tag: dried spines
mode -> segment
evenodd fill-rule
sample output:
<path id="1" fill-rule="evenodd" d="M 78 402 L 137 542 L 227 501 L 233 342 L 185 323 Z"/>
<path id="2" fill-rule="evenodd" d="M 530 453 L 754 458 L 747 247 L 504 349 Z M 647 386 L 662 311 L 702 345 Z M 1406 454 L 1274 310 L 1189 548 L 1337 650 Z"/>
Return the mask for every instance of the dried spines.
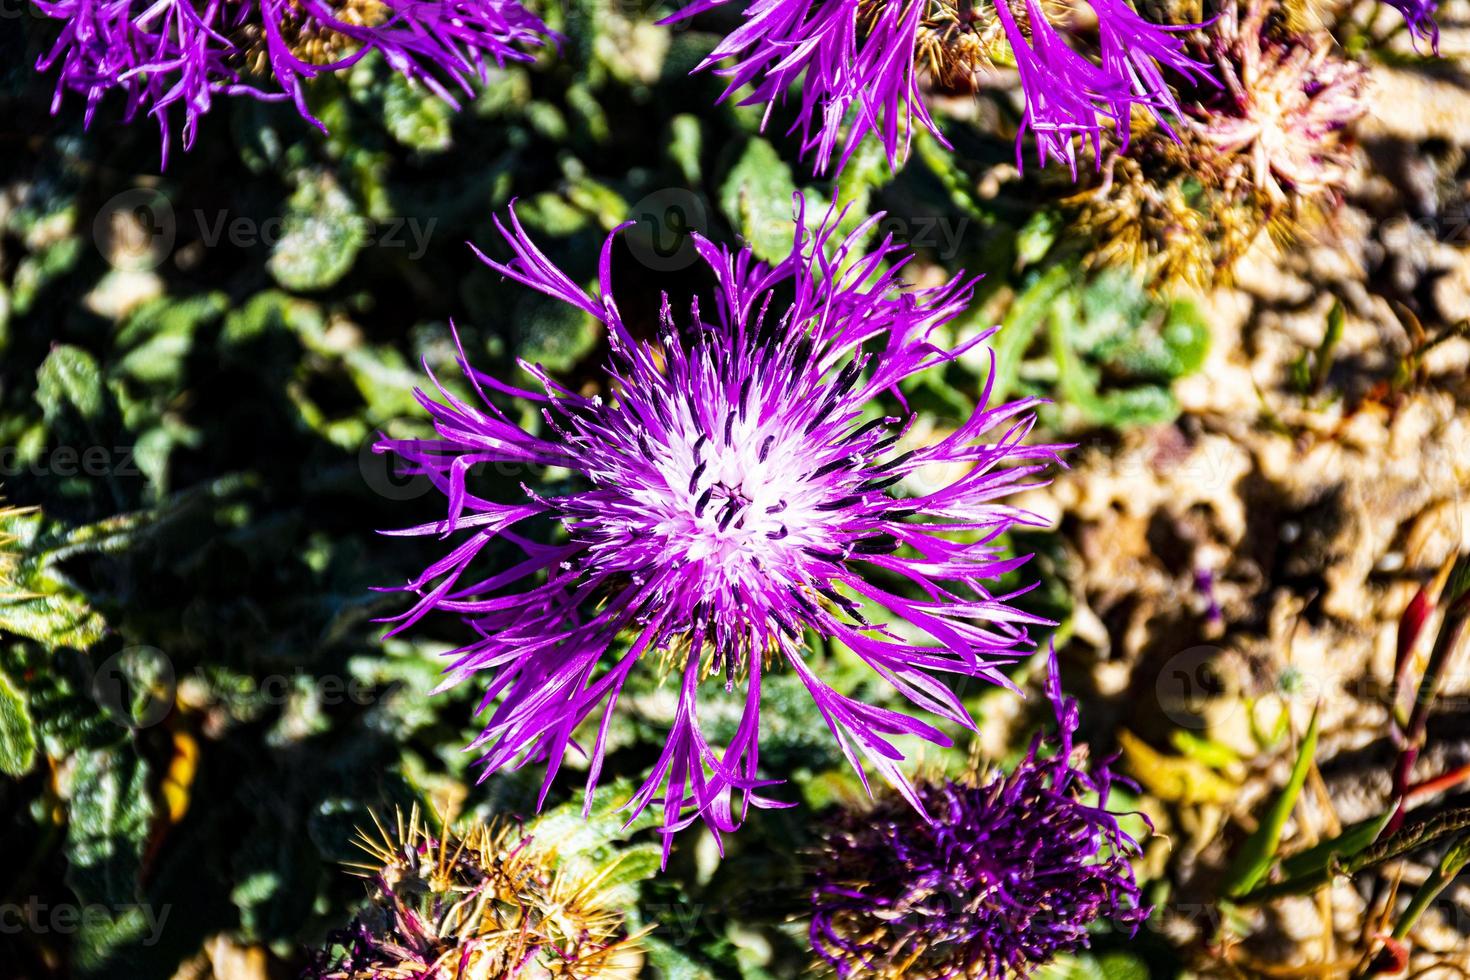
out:
<path id="1" fill-rule="evenodd" d="M 641 933 L 629 935 L 609 879 L 623 859 L 619 854 L 596 864 L 561 854 L 555 842 L 543 844 L 518 825 L 471 822 L 458 833 L 443 825 L 436 834 L 422 821 L 416 806 L 406 820 L 400 811 L 390 831 L 374 816 L 376 835 L 359 832 L 358 844 L 373 860 L 352 867 L 374 884 L 373 908 L 335 940 L 344 952 L 307 973 L 310 980 L 512 980 L 519 977 L 554 977 L 569 980 L 634 980 L 642 966 Z"/>
<path id="2" fill-rule="evenodd" d="M 996 64 L 1009 61 L 1008 50 L 1000 23 L 989 6 L 955 3 L 948 0 L 935 0 L 927 4 L 927 13 L 920 23 L 916 38 L 915 63 L 943 90 L 972 90 L 976 72 L 994 68 Z"/>
<path id="3" fill-rule="evenodd" d="M 1208 172 L 1196 173 L 1186 155 L 1190 152 L 1169 141 L 1151 139 L 1133 144 L 1147 149 L 1139 155 L 1114 155 L 1107 161 L 1100 184 L 1064 199 L 1063 206 L 1070 211 L 1072 235 L 1088 244 L 1087 264 L 1133 268 L 1146 280 L 1203 289 L 1228 281 L 1231 267 L 1243 255 L 1267 224 L 1267 216 L 1255 194 L 1232 175 Z M 1198 141 L 1190 129 L 1180 133 L 1185 148 Z"/>
<path id="4" fill-rule="evenodd" d="M 14 576 L 21 557 L 17 548 L 18 538 L 6 529 L 11 521 L 34 512 L 34 508 L 20 508 L 0 505 L 0 600 L 10 600 L 24 598 L 29 594 L 15 586 Z"/>
<path id="5" fill-rule="evenodd" d="M 938 88 L 944 91 L 969 92 L 976 88 L 976 74 L 1012 66 L 1015 62 L 1003 26 L 990 2 L 962 0 L 925 0 L 925 13 L 919 23 L 915 41 L 915 65 Z M 858 30 L 865 30 L 889 0 L 862 0 L 858 8 Z M 1008 1 L 1008 9 L 1027 38 L 1031 36 L 1031 12 L 1026 3 Z M 1056 19 L 1065 15 L 1070 8 L 1061 0 L 1045 0 L 1039 6 L 1048 18 Z"/>

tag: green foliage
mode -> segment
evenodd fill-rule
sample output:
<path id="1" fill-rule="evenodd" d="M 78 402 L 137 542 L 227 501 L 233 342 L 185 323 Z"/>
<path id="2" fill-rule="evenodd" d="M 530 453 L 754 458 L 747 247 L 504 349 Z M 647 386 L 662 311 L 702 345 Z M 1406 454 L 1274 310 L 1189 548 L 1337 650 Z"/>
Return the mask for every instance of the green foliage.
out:
<path id="1" fill-rule="evenodd" d="M 778 261 L 789 253 L 792 239 L 793 196 L 797 192 L 791 169 L 767 140 L 755 136 L 747 142 L 734 165 L 726 173 L 720 195 L 721 208 L 732 221 L 741 240 L 758 257 L 768 261 Z"/>
<path id="2" fill-rule="evenodd" d="M 274 245 L 268 267 L 274 278 L 285 288 L 298 291 L 320 290 L 335 284 L 350 271 L 362 245 L 362 218 L 353 199 L 329 176 L 323 174 L 304 177 L 288 201 L 283 234 Z"/>
<path id="3" fill-rule="evenodd" d="M 1102 955 L 1089 954 L 1061 957 L 1056 962 L 1045 967 L 1036 974 L 1038 980 L 1149 980 L 1151 975 L 1145 963 L 1127 952 L 1111 952 Z"/>
<path id="4" fill-rule="evenodd" d="M 606 338 L 592 319 L 506 282 L 471 255 L 466 240 L 505 260 L 491 222 L 515 197 L 519 215 L 554 260 L 590 289 L 606 231 L 650 212 L 678 259 L 691 231 L 775 261 L 788 253 L 795 193 L 813 222 L 836 199 L 849 230 L 880 210 L 920 257 L 905 273 L 924 283 L 961 268 L 986 275 L 974 306 L 944 340 L 959 342 L 999 321 L 997 393 L 1047 395 L 1059 427 L 1124 426 L 1173 418 L 1172 382 L 1199 368 L 1208 339 L 1194 307 L 1055 260 L 1056 213 L 983 194 L 962 156 L 920 136 L 911 165 L 895 176 L 878 147 L 863 147 L 837 180 L 815 180 L 777 118 L 760 134 L 761 108 L 716 102 L 722 80 L 687 75 L 717 42 L 705 29 L 656 27 L 657 15 L 582 0 L 547 13 L 566 41 L 529 63 L 490 69 L 490 81 L 456 113 L 373 58 L 309 87 L 310 105 L 332 132 L 322 137 L 287 105 L 220 98 L 188 154 L 176 146 L 168 175 L 157 175 L 157 133 L 147 121 L 83 132 L 75 105 L 43 133 L 51 85 L 29 70 L 0 74 L 0 105 L 34 129 L 38 152 L 6 154 L 0 224 L 0 476 L 7 501 L 39 510 L 3 518 L 19 556 L 0 606 L 0 816 L 25 862 L 0 889 L 0 904 L 30 897 L 106 904 L 114 913 L 73 936 L 25 937 L 23 964 L 71 962 L 77 975 L 171 978 L 216 935 L 254 947 L 283 976 L 362 898 L 338 865 L 356 859 L 350 835 L 377 813 L 452 796 L 479 814 L 532 818 L 540 782 L 532 767 L 480 782 L 474 754 L 462 751 L 483 724 L 473 683 L 432 695 L 464 631 L 444 621 L 386 640 L 379 618 L 402 611 L 404 598 L 372 589 L 399 584 L 439 552 L 440 542 L 381 538 L 373 532 L 443 516 L 435 494 L 370 449 L 378 434 L 432 436 L 416 396 L 426 361 L 451 393 L 470 394 L 453 366 L 460 347 L 479 369 L 525 385 L 516 361 L 537 362 L 573 388 L 597 384 Z M 622 854 L 615 874 L 652 933 L 649 966 L 669 978 L 796 976 L 808 967 L 800 870 L 821 808 L 860 797 L 862 790 L 799 681 L 768 674 L 760 759 L 793 811 L 756 811 L 716 866 L 711 842 L 684 834 L 661 876 L 653 814 L 625 828 L 626 786 L 604 786 L 584 824 L 574 758 L 553 789 L 537 833 L 566 834 L 569 855 Z M 653 668 L 636 675 L 609 733 L 608 773 L 640 774 L 658 757 L 674 704 L 670 683 Z M 689 264 L 651 262 L 630 233 L 611 259 L 626 318 L 651 335 L 660 291 L 680 313 L 711 287 Z M 121 194 L 144 190 L 169 203 L 172 236 L 159 254 L 125 255 L 94 223 Z M 981 353 L 932 373 L 907 394 L 914 409 L 948 420 L 967 413 L 984 387 L 990 361 Z M 827 682 L 891 706 L 869 670 L 843 649 L 814 649 L 811 660 Z M 556 492 L 555 473 L 487 476 L 487 493 Z M 740 696 L 712 699 L 703 720 L 717 741 L 734 730 Z M 33 64 L 48 39 L 26 18 L 14 65 Z M 174 910 L 159 938 L 135 906 Z M 540 425 L 534 405 L 503 405 L 528 426 Z M 1054 580 L 1036 601 L 1065 601 Z"/>
<path id="5" fill-rule="evenodd" d="M 123 747 L 82 751 L 72 757 L 63 781 L 62 795 L 68 804 L 68 825 L 65 851 L 69 866 L 67 883 L 84 902 L 96 902 L 113 906 L 129 903 L 135 898 L 143 853 L 154 810 L 149 788 L 150 774 L 148 763 Z"/>

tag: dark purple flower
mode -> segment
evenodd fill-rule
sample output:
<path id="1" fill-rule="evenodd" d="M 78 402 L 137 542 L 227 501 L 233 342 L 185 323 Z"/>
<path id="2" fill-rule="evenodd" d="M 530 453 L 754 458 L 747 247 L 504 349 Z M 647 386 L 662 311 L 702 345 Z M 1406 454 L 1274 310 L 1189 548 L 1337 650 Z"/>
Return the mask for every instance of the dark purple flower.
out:
<path id="1" fill-rule="evenodd" d="M 855 975 L 914 980 L 955 977 L 1025 977 L 1057 954 L 1088 946 L 1090 925 L 1103 916 L 1133 931 L 1147 916 L 1129 861 L 1140 849 L 1106 807 L 1115 778 L 1108 759 L 1086 767 L 1085 748 L 1073 745 L 1078 719 L 1076 701 L 1062 697 L 1053 651 L 1046 690 L 1057 717 L 1057 732 L 1033 740 L 1027 755 L 1011 773 L 922 783 L 917 792 L 932 822 L 891 796 L 867 808 L 845 811 L 824 840 L 815 872 L 810 938 L 815 951 L 844 977 Z"/>
<path id="2" fill-rule="evenodd" d="M 1188 56 L 1175 32 L 1196 26 L 1159 27 L 1141 18 L 1125 0 L 1088 0 L 1097 17 L 1100 41 L 1099 64 L 1070 49 L 1036 0 L 981 0 L 973 5 L 944 0 L 912 4 L 897 0 L 748 0 L 742 26 L 728 35 L 699 67 L 729 78 L 723 99 L 748 86 L 743 104 L 767 104 L 767 113 L 799 83 L 801 100 L 790 132 L 801 132 L 803 152 L 815 150 L 815 170 L 825 173 L 840 142 L 839 170 L 866 136 L 876 133 L 893 168 L 906 156 L 916 125 L 945 142 L 924 101 L 921 78 L 948 87 L 996 66 L 996 60 L 1015 62 L 1026 107 L 1018 145 L 1027 129 L 1035 134 L 1042 163 L 1056 155 L 1075 169 L 1075 143 L 1091 141 L 1095 149 L 1105 128 L 1113 128 L 1125 142 L 1132 108 L 1139 105 L 1156 114 L 1178 112 L 1177 100 L 1164 81 L 1162 69 L 1210 81 L 1209 66 Z M 670 20 L 684 19 L 716 8 L 732 0 L 697 0 Z M 994 58 L 1008 47 L 1012 58 Z"/>
<path id="3" fill-rule="evenodd" d="M 265 100 L 291 100 L 303 116 L 321 128 L 305 102 L 305 84 L 321 73 L 347 69 L 371 51 L 379 51 L 391 67 L 455 106 L 453 87 L 471 93 L 471 79 L 484 79 L 487 66 L 530 57 L 518 46 L 540 44 L 548 28 L 515 0 L 206 0 L 35 0 L 37 10 L 62 23 L 60 36 L 38 64 L 39 71 L 59 70 L 53 113 L 69 91 L 84 97 L 88 126 L 103 98 L 112 90 L 122 93 L 125 122 L 145 111 L 156 118 L 161 130 L 165 165 L 172 137 L 171 107 L 182 105 L 184 147 L 191 147 L 200 120 L 216 95 L 246 95 Z"/>
<path id="4" fill-rule="evenodd" d="M 632 670 L 664 670 L 678 690 L 677 711 L 665 749 L 629 806 L 635 814 L 660 801 L 666 852 L 673 833 L 701 819 L 717 834 L 737 828 L 750 805 L 771 806 L 759 768 L 762 675 L 787 668 L 805 684 L 846 756 L 861 773 L 860 755 L 915 805 L 893 737 L 914 735 L 945 746 L 945 734 L 908 714 L 866 703 L 830 688 L 808 657 L 807 631 L 848 647 L 911 704 L 960 725 L 973 725 L 959 699 L 935 674 L 1008 682 L 996 668 L 1030 647 L 1024 624 L 1043 622 L 1017 610 L 989 584 L 1027 560 L 1004 556 L 998 542 L 1007 528 L 1038 520 L 1001 502 L 1056 458 L 1054 447 L 1022 445 L 1034 421 L 1026 401 L 979 409 L 933 445 L 899 447 L 912 421 L 873 412 L 872 399 L 918 372 L 943 365 L 990 336 L 983 332 L 954 351 L 935 346 L 935 331 L 962 313 L 974 281 L 957 278 L 937 288 L 900 292 L 898 249 L 889 238 L 867 255 L 861 245 L 879 215 L 842 238 L 833 212 L 809 233 L 799 212 L 791 255 L 773 267 L 697 238 L 697 250 L 718 282 L 714 310 L 695 302 L 680 316 L 664 297 L 658 342 L 637 341 L 624 324 L 613 291 L 610 236 L 601 255 L 598 293 L 590 296 L 531 243 L 512 213 L 511 263 L 485 262 L 505 276 L 580 309 L 606 325 L 611 348 L 606 396 L 574 393 L 529 364 L 545 394 L 513 389 L 460 363 L 482 403 L 418 395 L 435 422 L 438 439 L 380 442 L 431 479 L 448 500 L 448 518 L 398 534 L 460 536 L 452 550 L 405 587 L 420 596 L 394 628 L 401 631 L 435 609 L 465 617 L 478 638 L 453 653 L 447 686 L 484 671 L 486 728 L 475 742 L 487 771 L 545 760 L 544 798 L 580 725 L 594 719 L 586 800 L 599 780 L 610 719 Z M 511 503 L 483 497 L 471 478 L 488 465 L 557 466 L 570 470 L 580 487 L 547 497 L 529 489 Z M 712 699 L 744 705 L 732 740 L 718 749 L 707 742 L 699 717 Z M 493 403 L 491 394 L 540 404 L 545 428 L 530 433 Z M 475 570 L 480 553 L 498 539 L 523 553 L 510 568 Z M 522 529 L 534 517 L 558 529 L 548 542 Z"/>

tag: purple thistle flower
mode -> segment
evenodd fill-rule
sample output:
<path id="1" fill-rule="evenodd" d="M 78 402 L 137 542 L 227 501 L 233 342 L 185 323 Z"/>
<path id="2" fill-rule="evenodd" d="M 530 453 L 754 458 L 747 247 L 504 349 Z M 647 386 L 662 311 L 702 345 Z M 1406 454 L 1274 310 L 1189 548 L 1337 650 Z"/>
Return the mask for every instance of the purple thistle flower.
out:
<path id="1" fill-rule="evenodd" d="M 948 147 L 923 98 L 921 76 L 944 87 L 994 66 L 991 57 L 996 47 L 1010 47 L 1026 105 L 1017 148 L 1028 130 L 1036 135 L 1042 165 L 1051 155 L 1067 161 L 1075 172 L 1075 138 L 1097 145 L 1105 127 L 1112 127 L 1126 144 L 1128 121 L 1135 104 L 1156 114 L 1178 112 L 1177 100 L 1164 81 L 1162 69 L 1214 82 L 1206 64 L 1189 57 L 1176 33 L 1199 25 L 1161 27 L 1144 20 L 1123 0 L 1088 0 L 1098 19 L 1100 65 L 1071 50 L 1035 0 L 994 0 L 969 6 L 946 0 L 906 3 L 895 0 L 749 0 L 742 25 L 725 38 L 696 70 L 711 70 L 729 79 L 722 100 L 749 85 L 743 104 L 766 104 L 768 113 L 799 82 L 800 102 L 790 133 L 801 132 L 802 154 L 815 150 L 815 171 L 825 173 L 841 140 L 840 171 L 865 137 L 876 132 L 894 169 L 907 155 L 916 124 Z M 712 10 L 732 0 L 698 0 L 668 20 L 681 20 Z"/>
<path id="2" fill-rule="evenodd" d="M 548 28 L 516 0 L 209 0 L 204 3 L 182 0 L 35 0 L 38 11 L 63 23 L 59 37 L 37 66 L 41 72 L 59 68 L 52 112 L 58 112 L 67 91 L 80 94 L 86 102 L 85 122 L 89 127 L 99 104 L 110 91 L 122 92 L 126 123 L 143 111 L 155 117 L 161 129 L 164 166 L 171 143 L 170 107 L 183 105 L 183 144 L 190 149 L 199 123 L 217 95 L 245 95 L 269 101 L 290 99 L 304 118 L 324 129 L 305 104 L 305 84 L 320 74 L 348 69 L 371 51 L 379 51 L 394 70 L 423 85 L 457 108 L 452 86 L 472 93 L 471 79 L 484 80 L 488 66 L 531 57 L 518 46 L 540 44 Z"/>
<path id="3" fill-rule="evenodd" d="M 510 231 L 498 225 L 516 259 L 489 265 L 511 279 L 582 310 L 607 326 L 611 348 L 607 396 L 578 395 L 526 363 L 545 394 L 514 389 L 459 362 L 483 404 L 471 405 L 439 388 L 443 403 L 418 393 L 434 420 L 438 439 L 381 441 L 446 495 L 448 518 L 398 534 L 463 536 L 459 544 L 404 587 L 420 599 L 396 620 L 395 633 L 437 609 L 463 616 L 478 637 L 453 653 L 445 687 L 484 671 L 486 727 L 475 743 L 487 772 L 544 760 L 543 801 L 579 726 L 600 710 L 586 783 L 588 807 L 601 772 L 610 719 L 632 670 L 664 668 L 678 687 L 677 711 L 664 751 L 628 805 L 634 815 L 661 802 L 666 856 L 674 833 L 701 819 L 718 836 L 739 826 L 751 806 L 786 806 L 763 796 L 759 763 L 762 675 L 788 668 L 804 683 L 848 760 L 863 774 L 862 757 L 915 805 L 921 805 L 901 770 L 897 735 L 950 744 L 942 731 L 907 714 L 848 697 L 827 685 L 807 658 L 806 631 L 846 646 L 913 705 L 959 725 L 974 727 L 958 697 L 934 675 L 954 674 L 1009 685 L 997 668 L 1031 647 L 1024 624 L 1046 622 L 1016 609 L 987 585 L 1028 560 L 1004 556 L 996 542 L 1009 527 L 1040 520 L 1000 502 L 1057 459 L 1054 447 L 1021 444 L 1033 424 L 1029 400 L 978 409 L 941 441 L 898 453 L 908 421 L 864 412 L 874 397 L 986 340 L 988 331 L 952 351 L 935 346 L 932 335 L 962 312 L 975 280 L 900 293 L 892 238 L 865 256 L 860 246 L 881 215 L 841 238 L 834 210 L 809 234 L 800 208 L 792 252 L 774 268 L 696 237 L 696 248 L 718 282 L 712 318 L 693 302 L 685 320 L 664 299 L 657 345 L 636 340 L 620 317 L 611 277 L 612 235 L 601 252 L 598 295 L 586 294 L 530 241 L 512 211 Z M 550 498 L 525 487 L 523 499 L 501 504 L 473 492 L 473 468 L 494 463 L 565 467 L 583 488 Z M 730 743 L 717 750 L 701 731 L 700 712 L 721 690 L 744 708 Z M 491 392 L 541 405 L 546 430 L 528 433 L 490 400 Z M 513 567 L 491 574 L 470 571 L 478 555 L 497 538 L 524 553 Z M 946 465 L 963 472 L 902 497 L 899 482 Z M 535 540 L 519 528 L 534 517 L 560 527 L 550 544 Z"/>
<path id="4" fill-rule="evenodd" d="M 1140 849 L 1106 808 L 1112 784 L 1122 781 L 1111 772 L 1109 759 L 1083 769 L 1072 757 L 1086 754 L 1072 743 L 1079 720 L 1075 701 L 1062 697 L 1053 650 L 1046 689 L 1059 726 L 1051 737 L 1035 736 L 1026 756 L 1011 773 L 922 783 L 918 796 L 935 819 L 929 823 L 902 802 L 887 797 L 867 809 L 846 811 L 822 844 L 812 893 L 813 915 L 809 932 L 814 950 L 844 977 L 856 974 L 887 978 L 1026 977 L 1057 954 L 1088 946 L 1090 924 L 1104 916 L 1133 931 L 1147 916 L 1129 861 Z"/>

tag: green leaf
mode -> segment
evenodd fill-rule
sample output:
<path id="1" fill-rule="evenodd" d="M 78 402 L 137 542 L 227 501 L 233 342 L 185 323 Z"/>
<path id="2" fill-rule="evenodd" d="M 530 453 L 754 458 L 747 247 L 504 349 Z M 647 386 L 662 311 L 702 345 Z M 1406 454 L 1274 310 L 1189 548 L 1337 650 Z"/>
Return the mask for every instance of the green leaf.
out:
<path id="1" fill-rule="evenodd" d="M 703 147 L 703 133 L 698 117 L 691 114 L 681 114 L 671 119 L 668 149 L 669 155 L 679 169 L 686 183 L 691 187 L 697 186 L 702 180 L 701 155 Z"/>
<path id="2" fill-rule="evenodd" d="M 116 363 L 113 376 L 120 372 L 142 382 L 167 385 L 176 390 L 184 385 L 185 362 L 194 345 L 194 337 L 202 326 L 217 319 L 229 309 L 229 300 L 223 293 L 209 293 L 180 300 L 164 298 L 144 304 L 132 313 L 117 337 L 117 346 L 128 351 Z"/>
<path id="3" fill-rule="evenodd" d="M 844 223 L 844 230 L 849 230 L 868 218 L 868 203 L 874 190 L 881 188 L 892 181 L 894 174 L 881 143 L 877 141 L 864 141 L 838 176 L 836 181 L 837 201 L 839 207 L 852 206 L 852 211 Z"/>
<path id="4" fill-rule="evenodd" d="M 1042 968 L 1036 975 L 1037 980 L 1149 980 L 1150 974 L 1147 966 L 1141 959 L 1127 952 L 1116 951 L 1100 955 L 1088 953 L 1062 956 Z"/>
<path id="5" fill-rule="evenodd" d="M 747 143 L 739 159 L 726 175 L 720 191 L 721 208 L 742 239 L 758 257 L 769 262 L 778 261 L 789 254 L 793 236 L 792 222 L 793 200 L 796 189 L 791 170 L 768 141 L 757 137 Z"/>
<path id="6" fill-rule="evenodd" d="M 1260 903 L 1289 895 L 1307 894 L 1328 883 L 1334 875 L 1350 876 L 1459 835 L 1470 827 L 1470 809 L 1463 808 L 1438 814 L 1426 820 L 1403 828 L 1389 837 L 1380 839 L 1350 857 L 1331 861 L 1321 871 L 1263 885 L 1237 899 L 1240 904 Z"/>
<path id="7" fill-rule="evenodd" d="M 362 246 L 363 219 L 351 198 L 328 175 L 320 174 L 305 178 L 288 202 L 283 234 L 273 247 L 267 266 L 275 280 L 287 289 L 302 291 L 324 289 L 340 281 L 350 270 Z"/>
<path id="8" fill-rule="evenodd" d="M 661 847 L 654 844 L 641 844 L 621 849 L 610 862 L 611 869 L 601 881 L 611 887 L 635 884 L 652 879 L 660 872 L 662 863 Z"/>
<path id="9" fill-rule="evenodd" d="M 682 948 L 660 938 L 656 932 L 642 941 L 647 951 L 648 965 L 658 971 L 657 976 L 664 980 L 714 980 L 714 975 L 708 970 L 696 963 Z"/>
<path id="10" fill-rule="evenodd" d="M 1225 895 L 1238 897 L 1250 891 L 1266 876 L 1276 856 L 1284 829 L 1304 785 L 1315 755 L 1319 730 L 1319 711 L 1315 709 L 1288 781 L 1271 803 L 1255 831 L 1244 842 L 1226 873 L 1222 887 Z"/>
<path id="11" fill-rule="evenodd" d="M 1434 870 L 1416 891 L 1410 903 L 1394 928 L 1393 938 L 1403 940 L 1434 899 L 1454 880 L 1470 861 L 1470 835 L 1460 837 L 1446 852 Z"/>
<path id="12" fill-rule="evenodd" d="M 18 778 L 27 774 L 33 766 L 36 752 L 36 738 L 27 704 L 22 693 L 14 688 L 5 673 L 0 673 L 0 771 L 11 777 Z"/>
<path id="13" fill-rule="evenodd" d="M 68 761 L 68 770 L 61 789 L 68 800 L 68 827 L 65 853 L 70 864 L 66 879 L 82 900 L 112 906 L 131 904 L 136 898 L 141 861 L 154 812 L 148 764 L 125 746 L 79 752 Z"/>
<path id="14" fill-rule="evenodd" d="M 1022 267 L 1040 261 L 1050 250 L 1057 238 L 1063 226 L 1062 214 L 1051 210 L 1040 210 L 1035 212 L 1022 228 L 1017 232 L 1016 245 L 1018 265 Z"/>
<path id="15" fill-rule="evenodd" d="M 106 633 L 106 622 L 79 598 L 69 594 L 59 593 L 5 600 L 0 600 L 0 630 L 37 642 L 49 649 L 65 647 L 86 651 Z"/>
<path id="16" fill-rule="evenodd" d="M 1311 383 L 1312 391 L 1320 391 L 1327 379 L 1333 360 L 1334 351 L 1342 336 L 1345 319 L 1345 311 L 1340 299 L 1335 299 L 1329 312 L 1323 340 L 1315 352 Z"/>
<path id="17" fill-rule="evenodd" d="M 382 93 L 381 110 L 385 127 L 392 137 L 406 147 L 424 153 L 442 152 L 453 144 L 452 127 L 453 111 L 445 102 L 423 87 L 412 84 L 398 72 L 390 72 Z"/>
<path id="18" fill-rule="evenodd" d="M 1170 740 L 1172 745 L 1182 753 L 1214 769 L 1221 771 L 1233 771 L 1243 764 L 1239 754 L 1228 746 L 1184 729 L 1176 729 L 1171 733 Z"/>
<path id="19" fill-rule="evenodd" d="M 569 370 L 595 349 L 601 336 L 601 325 L 583 311 L 566 304 L 553 301 L 538 294 L 527 293 L 515 300 L 512 332 L 518 356 L 533 364 L 539 364 L 554 372 Z"/>
<path id="20" fill-rule="evenodd" d="M 1122 317 L 1103 323 L 1103 336 L 1087 352 L 1089 357 L 1099 362 L 1111 376 L 1124 380 L 1166 383 L 1199 370 L 1207 354 L 1210 336 L 1209 326 L 1194 303 L 1177 299 L 1164 310 L 1152 305 L 1140 294 L 1141 302 L 1123 311 Z M 1089 288 L 1082 303 L 1091 327 L 1105 318 L 1098 316 L 1097 292 Z"/>
<path id="21" fill-rule="evenodd" d="M 1066 266 L 1056 264 L 1032 282 L 1011 304 L 1005 315 L 1002 327 L 995 337 L 993 345 L 996 356 L 996 370 L 994 375 L 992 401 L 996 403 L 1002 402 L 1013 389 L 1018 369 L 1024 355 L 1044 322 L 1053 299 L 1072 281 L 1074 272 Z"/>
<path id="22" fill-rule="evenodd" d="M 68 345 L 57 345 L 52 350 L 37 372 L 36 400 L 41 407 L 49 425 L 55 427 L 59 418 L 70 410 L 87 423 L 96 423 L 102 420 L 107 402 L 101 371 L 95 358 L 83 349 Z"/>

